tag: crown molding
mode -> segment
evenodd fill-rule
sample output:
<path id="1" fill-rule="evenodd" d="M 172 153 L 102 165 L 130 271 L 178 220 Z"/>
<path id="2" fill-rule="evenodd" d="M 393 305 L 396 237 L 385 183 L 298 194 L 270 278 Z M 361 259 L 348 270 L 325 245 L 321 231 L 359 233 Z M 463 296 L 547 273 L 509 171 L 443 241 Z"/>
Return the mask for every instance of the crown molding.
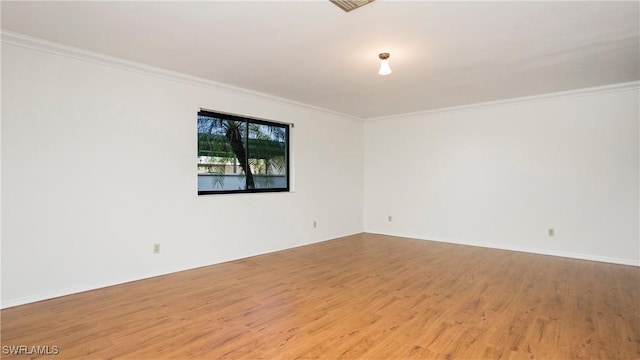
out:
<path id="1" fill-rule="evenodd" d="M 463 105 L 409 113 L 369 118 L 364 119 L 365 122 L 369 122 L 400 119 L 409 117 L 427 115 L 444 112 L 449 112 L 471 110 L 488 107 L 538 102 L 584 96 L 606 93 L 630 90 L 640 89 L 640 81 L 632 81 L 630 82 L 620 83 L 565 91 L 522 97 Z"/>
<path id="2" fill-rule="evenodd" d="M 2 44 L 8 44 L 22 47 L 79 60 L 117 68 L 168 80 L 179 82 L 225 92 L 240 96 L 249 97 L 273 101 L 281 103 L 337 116 L 360 122 L 361 118 L 347 114 L 275 96 L 199 77 L 152 66 L 74 47 L 30 36 L 4 30 L 0 30 L 0 36 Z"/>
<path id="3" fill-rule="evenodd" d="M 115 57 L 78 48 L 9 31 L 0 30 L 1 43 L 18 46 L 84 61 L 135 72 L 155 77 L 202 87 L 246 97 L 268 100 L 336 116 L 359 122 L 368 122 L 399 119 L 409 117 L 427 115 L 444 112 L 471 110 L 488 107 L 544 101 L 562 98 L 566 98 L 636 89 L 640 89 L 640 81 L 636 81 L 558 92 L 464 105 L 378 117 L 362 118 L 328 109 L 307 104 L 276 96 L 202 78 Z"/>

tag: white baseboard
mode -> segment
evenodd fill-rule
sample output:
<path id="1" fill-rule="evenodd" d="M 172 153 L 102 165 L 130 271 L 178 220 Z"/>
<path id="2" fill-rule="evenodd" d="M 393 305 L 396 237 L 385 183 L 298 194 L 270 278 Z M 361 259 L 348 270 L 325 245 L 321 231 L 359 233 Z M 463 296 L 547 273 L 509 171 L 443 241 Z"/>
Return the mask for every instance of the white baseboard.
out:
<path id="1" fill-rule="evenodd" d="M 170 271 L 157 274 L 151 274 L 142 277 L 126 279 L 121 279 L 117 281 L 105 282 L 101 282 L 90 284 L 86 284 L 78 286 L 58 289 L 51 291 L 33 294 L 26 296 L 8 299 L 4 300 L 0 302 L 0 309 L 4 309 L 27 304 L 51 299 L 103 288 L 151 278 L 183 271 L 187 271 L 201 267 L 214 265 L 225 262 L 261 255 L 272 252 L 280 251 L 330 240 L 337 238 L 349 236 L 361 233 L 357 232 L 353 233 L 349 233 L 335 237 L 324 237 L 317 239 L 313 239 L 291 247 L 270 250 L 265 252 L 258 252 L 253 254 L 249 254 L 240 258 L 225 259 L 218 262 L 207 264 L 197 264 L 192 267 L 184 268 L 175 268 Z"/>
<path id="2" fill-rule="evenodd" d="M 0 309 L 4 309 L 27 304 L 56 298 L 98 289 L 127 283 L 140 280 L 146 279 L 171 273 L 181 271 L 181 269 L 163 274 L 152 275 L 144 277 L 127 279 L 121 281 L 86 284 L 74 287 L 63 288 L 40 293 L 32 294 L 26 296 L 3 300 L 0 304 Z"/>
<path id="3" fill-rule="evenodd" d="M 578 253 L 535 248 L 518 246 L 505 246 L 501 244 L 474 243 L 474 242 L 443 240 L 427 238 L 413 235 L 375 232 L 368 232 L 368 233 L 417 239 L 462 245 L 481 247 L 495 249 L 522 252 L 534 254 L 554 256 L 582 260 L 601 262 L 614 264 L 640 267 L 640 260 L 609 257 L 590 254 Z"/>

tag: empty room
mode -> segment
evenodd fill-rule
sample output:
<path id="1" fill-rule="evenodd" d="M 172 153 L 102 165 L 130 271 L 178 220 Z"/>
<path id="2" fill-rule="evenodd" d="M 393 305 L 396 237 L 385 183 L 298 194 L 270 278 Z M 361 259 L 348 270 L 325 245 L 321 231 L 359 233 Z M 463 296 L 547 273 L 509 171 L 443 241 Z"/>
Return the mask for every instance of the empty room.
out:
<path id="1" fill-rule="evenodd" d="M 350 1 L 304 0 L 300 1 L 1 1 L 1 258 L 0 333 L 3 359 L 640 359 L 640 1 Z"/>

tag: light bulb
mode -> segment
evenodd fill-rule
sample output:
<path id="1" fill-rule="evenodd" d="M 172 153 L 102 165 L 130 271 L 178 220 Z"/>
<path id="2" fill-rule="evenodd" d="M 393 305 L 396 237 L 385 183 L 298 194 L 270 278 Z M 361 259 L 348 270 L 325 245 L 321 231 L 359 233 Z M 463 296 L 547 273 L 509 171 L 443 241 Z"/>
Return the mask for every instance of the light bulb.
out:
<path id="1" fill-rule="evenodd" d="M 389 53 L 382 53 L 378 55 L 381 60 L 379 71 L 378 73 L 381 75 L 387 75 L 391 73 L 392 71 L 390 67 L 388 58 L 390 57 Z"/>

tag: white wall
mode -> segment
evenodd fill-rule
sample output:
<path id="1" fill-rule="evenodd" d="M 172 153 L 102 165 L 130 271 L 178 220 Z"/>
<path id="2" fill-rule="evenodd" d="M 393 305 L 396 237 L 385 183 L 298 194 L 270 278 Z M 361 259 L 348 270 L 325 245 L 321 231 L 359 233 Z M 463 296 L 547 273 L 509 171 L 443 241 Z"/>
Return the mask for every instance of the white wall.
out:
<path id="1" fill-rule="evenodd" d="M 630 264 L 640 265 L 639 156 L 639 92 L 636 85 L 630 89 L 579 96 L 560 96 L 530 101 L 412 115 L 370 121 L 365 124 L 365 231 L 434 240 Z M 555 228 L 555 237 L 547 236 L 547 228 Z"/>
<path id="2" fill-rule="evenodd" d="M 632 264 L 640 264 L 639 155 L 639 89 L 445 111 L 366 122 L 364 126 L 359 121 L 292 103 L 159 72 L 144 67 L 110 66 L 119 62 L 46 44 L 2 43 L 2 114 L 1 135 L 2 173 L 1 308 L 33 301 L 320 241 L 363 231 L 371 232 Z M 292 123 L 293 193 L 197 196 L 195 115 L 200 107 Z M 161 243 L 161 254 L 152 255 L 152 243 Z M 545 234 L 550 226 L 557 230 L 554 238 Z M 244 227 L 243 218 L 253 219 Z M 146 181 L 151 173 L 156 181 Z"/>
<path id="3" fill-rule="evenodd" d="M 92 54 L 89 61 L 4 42 L 2 50 L 2 308 L 80 291 L 325 240 L 362 231 L 363 140 L 361 123 L 342 116 L 267 97 L 229 91 L 221 87 L 204 85 L 103 64 Z M 296 124 L 292 131 L 293 184 L 296 192 L 284 193 L 197 196 L 196 115 L 200 107 Z M 161 254 L 152 254 L 152 243 L 161 243 Z M 42 48 L 51 50 L 51 43 Z"/>

